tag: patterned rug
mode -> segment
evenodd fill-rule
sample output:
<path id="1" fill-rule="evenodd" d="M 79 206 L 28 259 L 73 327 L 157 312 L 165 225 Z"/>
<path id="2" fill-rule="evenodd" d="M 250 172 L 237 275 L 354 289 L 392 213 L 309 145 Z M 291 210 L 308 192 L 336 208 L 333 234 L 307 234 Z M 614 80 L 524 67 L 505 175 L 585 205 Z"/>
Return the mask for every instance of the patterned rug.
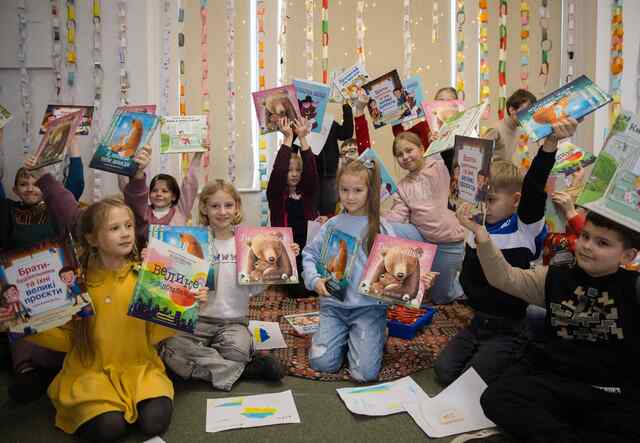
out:
<path id="1" fill-rule="evenodd" d="M 471 320 L 472 312 L 470 308 L 460 303 L 448 305 L 436 306 L 437 311 L 432 322 L 411 340 L 390 337 L 385 346 L 382 368 L 379 377 L 380 381 L 394 380 L 433 366 L 435 358 L 453 336 Z M 278 322 L 283 333 L 288 348 L 271 351 L 274 356 L 283 362 L 289 375 L 324 381 L 334 381 L 349 380 L 348 370 L 345 366 L 338 372 L 333 374 L 317 372 L 309 367 L 308 354 L 311 341 L 310 337 L 302 337 L 295 335 L 294 330 L 283 316 L 292 314 L 318 311 L 318 298 L 292 299 L 279 292 L 268 290 L 261 295 L 251 298 L 249 318 L 255 320 Z"/>

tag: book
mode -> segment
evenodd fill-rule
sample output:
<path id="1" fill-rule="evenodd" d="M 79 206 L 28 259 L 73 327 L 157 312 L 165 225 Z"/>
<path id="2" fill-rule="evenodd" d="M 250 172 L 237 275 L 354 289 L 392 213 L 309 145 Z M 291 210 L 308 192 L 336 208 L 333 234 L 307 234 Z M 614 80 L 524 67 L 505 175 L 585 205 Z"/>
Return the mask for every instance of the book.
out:
<path id="1" fill-rule="evenodd" d="M 460 136 L 458 134 L 455 138 L 455 144 L 449 195 L 449 204 L 450 208 L 456 208 L 463 202 L 471 204 L 474 209 L 473 213 L 477 221 L 484 223 L 485 204 L 488 193 L 490 177 L 490 165 L 496 141 L 492 140 Z"/>
<path id="2" fill-rule="evenodd" d="M 533 143 L 552 133 L 552 124 L 565 117 L 582 118 L 610 102 L 612 98 L 605 92 L 591 81 L 587 76 L 583 75 L 542 98 L 528 108 L 517 113 L 518 120 L 529 136 Z"/>
<path id="3" fill-rule="evenodd" d="M 346 70 L 346 68 L 336 68 L 330 72 L 329 79 L 330 90 L 329 99 L 330 103 L 341 103 L 344 99 L 343 95 L 337 86 L 335 82 L 335 78 Z"/>
<path id="4" fill-rule="evenodd" d="M 430 131 L 435 134 L 439 132 L 444 123 L 464 110 L 464 101 L 459 99 L 455 100 L 428 100 L 423 102 L 424 111 Z"/>
<path id="5" fill-rule="evenodd" d="M 300 111 L 295 87 L 291 84 L 262 91 L 253 92 L 252 95 L 257 118 L 259 125 L 261 134 L 265 134 L 278 131 L 278 122 L 280 118 L 287 117 L 292 122 L 300 117 Z"/>
<path id="6" fill-rule="evenodd" d="M 391 125 L 406 123 L 416 119 L 424 117 L 425 113 L 423 107 L 424 98 L 422 81 L 420 76 L 415 75 L 402 81 L 403 89 L 403 93 L 406 100 L 406 106 L 410 112 L 402 118 L 388 123 Z"/>
<path id="7" fill-rule="evenodd" d="M 94 106 L 65 105 L 49 104 L 46 109 L 43 119 L 40 126 L 39 134 L 45 134 L 48 123 L 60 117 L 80 111 L 82 111 L 83 115 L 80 123 L 76 129 L 76 135 L 87 135 L 89 134 L 93 118 Z"/>
<path id="8" fill-rule="evenodd" d="M 12 119 L 12 115 L 10 111 L 1 105 L 0 106 L 0 129 L 4 128 L 5 125 Z"/>
<path id="9" fill-rule="evenodd" d="M 419 308 L 421 304 L 426 289 L 422 280 L 423 276 L 430 271 L 436 254 L 437 246 L 432 244 L 403 239 L 381 234 L 377 234 L 362 274 L 362 279 L 358 287 L 361 294 L 392 304 L 400 304 L 405 306 Z"/>
<path id="10" fill-rule="evenodd" d="M 596 156 L 582 148 L 568 141 L 564 141 L 558 145 L 555 163 L 551 171 L 551 174 L 561 173 L 567 175 L 571 175 L 580 170 L 592 164 L 596 161 Z"/>
<path id="11" fill-rule="evenodd" d="M 325 112 L 329 99 L 330 87 L 321 83 L 306 80 L 294 79 L 293 84 L 295 88 L 301 116 L 307 119 L 311 125 L 311 132 L 317 133 L 321 132 Z"/>
<path id="12" fill-rule="evenodd" d="M 126 111 L 121 113 L 116 112 L 110 127 L 99 144 L 89 166 L 92 168 L 106 171 L 121 175 L 132 176 L 136 173 L 138 165 L 134 160 L 136 153 L 147 144 L 159 124 L 159 117 L 152 114 Z"/>
<path id="13" fill-rule="evenodd" d="M 181 226 L 161 225 L 149 224 L 149 239 L 155 238 L 169 244 L 204 260 L 211 265 L 213 261 L 209 244 L 209 230 L 207 227 L 195 226 Z M 210 266 L 207 279 L 206 286 L 211 290 L 215 290 L 215 272 L 214 267 Z"/>
<path id="14" fill-rule="evenodd" d="M 547 181 L 545 190 L 547 193 L 547 197 L 545 205 L 545 221 L 548 231 L 552 233 L 565 233 L 566 231 L 567 220 L 563 212 L 556 207 L 551 198 L 553 193 L 565 191 L 571 185 L 571 178 L 561 173 L 551 174 L 550 175 Z"/>
<path id="15" fill-rule="evenodd" d="M 128 315 L 182 331 L 193 333 L 197 324 L 199 307 L 195 297 L 199 288 L 205 286 L 210 265 L 203 259 L 155 238 L 150 238 L 147 248 L 147 255 L 140 268 L 138 278 L 128 310 Z"/>
<path id="16" fill-rule="evenodd" d="M 118 115 L 125 112 L 137 112 L 151 114 L 156 114 L 156 105 L 147 104 L 149 105 L 128 105 L 117 107 L 115 113 L 114 111 L 114 116 Z"/>
<path id="17" fill-rule="evenodd" d="M 393 70 L 363 85 L 365 91 L 369 98 L 367 106 L 374 128 L 379 128 L 388 124 L 398 124 L 415 118 L 415 113 L 416 103 L 414 98 L 409 99 L 408 94 L 400 80 L 397 70 Z"/>
<path id="18" fill-rule="evenodd" d="M 80 110 L 48 122 L 46 131 L 42 138 L 40 143 L 34 154 L 36 158 L 36 163 L 32 169 L 37 169 L 63 161 L 66 150 L 75 137 L 77 128 L 83 117 L 83 111 Z"/>
<path id="19" fill-rule="evenodd" d="M 293 328 L 298 335 L 311 335 L 315 333 L 319 328 L 320 322 L 319 311 L 310 312 L 299 314 L 285 315 L 284 317 L 287 321 Z"/>
<path id="20" fill-rule="evenodd" d="M 429 146 L 424 157 L 439 153 L 454 147 L 455 139 L 456 136 L 471 136 L 477 132 L 477 127 L 482 116 L 489 102 L 485 101 L 477 105 L 459 112 L 448 119 L 440 128 L 438 132 L 438 139 L 433 141 Z"/>
<path id="21" fill-rule="evenodd" d="M 254 344 L 254 350 L 266 350 L 287 348 L 287 346 L 283 336 L 278 322 L 273 322 L 250 320 L 248 326 L 249 331 L 251 334 Z"/>
<path id="22" fill-rule="evenodd" d="M 352 101 L 357 99 L 358 95 L 364 91 L 362 88 L 364 84 L 368 81 L 369 77 L 363 64 L 358 63 L 346 69 L 341 72 L 336 74 L 333 83 L 344 99 Z"/>
<path id="23" fill-rule="evenodd" d="M 640 231 L 640 121 L 636 115 L 628 111 L 623 110 L 619 114 L 586 182 L 583 190 L 577 200 L 577 204 L 628 227 L 636 231 Z"/>
<path id="24" fill-rule="evenodd" d="M 208 129 L 206 115 L 192 115 L 190 116 L 169 116 L 161 118 L 160 135 L 160 154 L 169 154 L 191 152 L 206 152 L 207 148 L 202 145 L 206 137 Z"/>
<path id="25" fill-rule="evenodd" d="M 9 328 L 10 339 L 14 340 L 22 336 L 36 334 L 62 325 L 75 318 L 87 317 L 93 315 L 93 310 L 70 238 L 47 241 L 29 248 L 13 251 L 5 251 L 0 254 L 0 313 L 15 315 L 2 326 Z"/>
<path id="26" fill-rule="evenodd" d="M 344 232 L 334 228 L 330 228 L 325 232 L 319 261 L 316 265 L 317 270 L 321 277 L 326 278 L 333 278 L 339 282 L 347 282 L 351 274 L 353 265 L 359 246 L 359 241 L 354 237 Z"/>
<path id="27" fill-rule="evenodd" d="M 392 176 L 391 176 L 381 160 L 372 148 L 368 148 L 359 156 L 359 160 L 363 161 L 368 160 L 375 161 L 379 169 L 381 180 L 381 186 L 380 195 L 381 201 L 384 201 L 398 191 L 397 186 Z"/>
<path id="28" fill-rule="evenodd" d="M 280 284 L 293 284 L 298 283 L 299 279 L 295 256 L 292 250 L 293 236 L 291 228 L 238 226 L 235 232 L 235 238 L 238 284 L 257 284 L 261 285 Z"/>

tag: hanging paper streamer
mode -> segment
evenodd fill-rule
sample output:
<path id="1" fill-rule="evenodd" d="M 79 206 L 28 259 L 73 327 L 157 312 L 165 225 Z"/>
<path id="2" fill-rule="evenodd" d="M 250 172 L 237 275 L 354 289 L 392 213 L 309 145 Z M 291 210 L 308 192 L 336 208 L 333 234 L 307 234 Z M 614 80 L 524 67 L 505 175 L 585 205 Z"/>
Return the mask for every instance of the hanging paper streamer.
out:
<path id="1" fill-rule="evenodd" d="M 359 63 L 365 64 L 365 56 L 364 41 L 365 33 L 366 29 L 364 23 L 364 8 L 365 4 L 364 0 L 358 0 L 356 6 L 356 56 Z"/>
<path id="2" fill-rule="evenodd" d="M 539 72 L 539 75 L 544 78 L 544 85 L 546 86 L 549 78 L 550 66 L 550 52 L 552 48 L 552 42 L 549 37 L 549 33 L 548 29 L 550 16 L 550 12 L 548 6 L 548 0 L 541 0 L 541 5 L 539 11 L 540 18 L 539 20 L 541 31 L 541 64 Z"/>
<path id="3" fill-rule="evenodd" d="M 403 0 L 403 16 L 402 27 L 403 31 L 404 53 L 403 78 L 410 78 L 411 72 L 413 45 L 411 31 L 411 0 Z"/>
<path id="4" fill-rule="evenodd" d="M 170 44 L 171 40 L 171 18 L 173 17 L 171 13 L 171 0 L 163 0 L 162 15 L 162 20 L 163 26 L 162 33 L 161 50 L 160 89 L 160 94 L 158 108 L 160 115 L 169 115 L 170 74 L 169 70 L 171 63 L 171 58 L 170 56 L 171 48 Z M 160 173 L 169 174 L 169 155 L 160 155 Z"/>
<path id="5" fill-rule="evenodd" d="M 56 97 L 55 99 L 56 103 L 59 103 L 60 96 L 62 89 L 62 42 L 60 24 L 60 13 L 59 0 L 51 0 L 50 3 L 51 18 L 52 38 L 52 65 L 54 76 L 54 89 Z"/>
<path id="6" fill-rule="evenodd" d="M 179 62 L 179 115 L 187 115 L 186 107 L 185 66 L 184 56 L 185 52 L 184 16 L 185 12 L 184 11 L 182 0 L 179 0 L 178 5 L 178 45 L 177 54 Z M 180 163 L 182 176 L 187 176 L 190 162 L 189 159 L 189 154 L 183 152 Z"/>
<path id="7" fill-rule="evenodd" d="M 102 46 L 101 23 L 101 0 L 93 0 L 92 8 L 93 36 L 93 51 L 92 55 L 93 61 L 93 69 L 94 91 L 92 130 L 94 146 L 97 148 L 101 137 L 100 116 L 101 112 L 102 91 L 104 75 L 102 65 Z M 99 201 L 102 197 L 102 182 L 104 174 L 100 170 L 93 169 L 93 201 Z"/>
<path id="8" fill-rule="evenodd" d="M 433 0 L 432 7 L 432 43 L 437 43 L 439 40 L 439 5 L 437 0 Z"/>
<path id="9" fill-rule="evenodd" d="M 529 29 L 530 14 L 529 5 L 527 0 L 522 0 L 520 3 L 520 78 L 520 87 L 523 89 L 528 90 L 529 67 L 529 57 L 530 51 L 529 47 L 530 27 Z"/>
<path id="10" fill-rule="evenodd" d="M 235 19 L 236 15 L 235 4 L 235 0 L 226 0 L 225 5 L 226 43 L 226 79 L 227 83 L 226 88 L 227 122 L 228 167 L 228 178 L 231 183 L 235 183 L 236 179 L 236 97 L 235 74 L 235 61 L 234 57 L 235 51 Z"/>
<path id="11" fill-rule="evenodd" d="M 465 48 L 464 31 L 464 26 L 466 19 L 464 4 L 464 0 L 456 0 L 456 31 L 457 35 L 456 40 L 457 40 L 456 47 L 456 91 L 457 89 L 459 99 L 464 100 L 465 96 L 464 69 L 464 61 L 465 57 L 464 52 Z"/>
<path id="12" fill-rule="evenodd" d="M 77 70 L 77 61 L 76 38 L 77 23 L 76 20 L 77 15 L 76 13 L 75 0 L 66 0 L 67 20 L 66 24 L 67 34 L 66 66 L 67 72 L 67 84 L 71 91 L 75 85 Z M 71 93 L 71 103 L 73 103 L 73 93 Z"/>
<path id="13" fill-rule="evenodd" d="M 278 41 L 280 60 L 280 69 L 278 73 L 278 77 L 277 84 L 280 86 L 287 83 L 287 29 L 288 22 L 287 9 L 288 1 L 282 0 L 280 7 L 280 31 Z"/>
<path id="14" fill-rule="evenodd" d="M 322 82 L 327 85 L 328 81 L 328 63 L 329 59 L 328 52 L 329 37 L 328 30 L 329 29 L 328 12 L 329 0 L 322 0 L 322 67 Z"/>
<path id="15" fill-rule="evenodd" d="M 260 222 L 261 226 L 267 226 L 269 217 L 268 204 L 266 196 L 266 191 L 268 180 L 267 169 L 268 165 L 267 154 L 267 144 L 264 135 L 260 134 L 258 137 L 259 159 L 259 175 L 261 192 L 260 215 Z M 264 0 L 257 0 L 256 9 L 257 21 L 258 68 L 259 90 L 265 90 L 265 37 L 264 24 L 265 10 L 266 6 Z M 305 44 L 305 55 L 308 56 L 308 49 Z M 307 75 L 309 75 L 308 69 L 309 59 L 307 59 Z M 311 55 L 311 64 L 313 65 L 312 53 Z M 309 6 L 305 2 L 305 9 Z M 307 30 L 307 39 L 308 37 L 308 28 Z"/>
<path id="16" fill-rule="evenodd" d="M 305 50 L 304 55 L 305 59 L 306 75 L 306 80 L 313 80 L 314 60 L 314 0 L 305 0 L 305 16 L 306 20 L 305 29 Z"/>
<path id="17" fill-rule="evenodd" d="M 202 114 L 206 115 L 207 121 L 207 133 L 203 141 L 210 146 L 210 134 L 211 130 L 210 113 L 210 105 L 208 83 L 208 0 L 200 0 L 201 35 L 200 44 L 201 42 L 201 88 Z M 205 152 L 202 161 L 202 165 L 205 171 L 205 183 L 208 182 L 209 152 Z"/>
<path id="18" fill-rule="evenodd" d="M 576 10 L 576 0 L 567 0 L 567 17 L 566 30 L 567 28 L 566 37 L 567 65 L 565 83 L 571 82 L 575 74 L 576 43 L 576 18 L 575 14 Z"/>
<path id="19" fill-rule="evenodd" d="M 504 118 L 505 114 L 507 94 L 506 85 L 506 71 L 507 49 L 507 0 L 500 0 L 499 7 L 499 45 L 498 78 L 498 82 L 499 86 L 498 91 L 498 116 L 501 121 Z"/>
<path id="20" fill-rule="evenodd" d="M 613 99 L 610 108 L 610 126 L 614 124 L 621 107 L 621 84 L 624 64 L 623 51 L 623 38 L 624 34 L 623 21 L 623 0 L 614 0 L 612 4 L 611 41 L 610 94 Z"/>
<path id="21" fill-rule="evenodd" d="M 23 144 L 23 154 L 25 158 L 31 149 L 31 131 L 32 109 L 30 76 L 26 64 L 26 44 L 28 31 L 25 0 L 19 0 L 17 7 L 18 31 L 18 42 L 17 59 L 20 70 L 20 86 L 21 104 L 24 112 L 22 146 Z"/>
<path id="22" fill-rule="evenodd" d="M 118 0 L 119 44 L 119 53 L 120 75 L 120 101 L 121 105 L 128 105 L 128 97 L 129 81 L 127 69 L 127 47 L 128 43 L 127 38 L 127 4 L 126 0 Z"/>
<path id="23" fill-rule="evenodd" d="M 490 94 L 490 88 L 489 84 L 490 76 L 490 72 L 488 58 L 488 19 L 489 17 L 487 0 L 479 0 L 479 34 L 480 56 L 480 101 L 489 100 Z M 484 117 L 486 118 L 489 114 L 489 106 L 487 106 L 487 110 Z"/>

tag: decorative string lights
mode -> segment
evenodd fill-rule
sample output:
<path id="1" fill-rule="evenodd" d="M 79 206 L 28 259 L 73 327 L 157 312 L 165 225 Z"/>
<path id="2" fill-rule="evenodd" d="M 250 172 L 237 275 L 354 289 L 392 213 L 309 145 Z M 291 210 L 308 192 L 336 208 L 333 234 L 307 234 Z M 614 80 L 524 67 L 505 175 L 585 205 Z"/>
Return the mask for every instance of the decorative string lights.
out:
<path id="1" fill-rule="evenodd" d="M 364 23 L 364 10 L 365 4 L 364 0 L 358 0 L 356 4 L 356 17 L 355 21 L 356 27 L 356 56 L 358 63 L 365 64 L 365 52 L 364 41 L 365 33 L 366 29 Z"/>
<path id="2" fill-rule="evenodd" d="M 280 65 L 280 69 L 278 73 L 278 78 L 277 85 L 283 85 L 287 83 L 287 64 L 288 60 L 287 53 L 287 30 L 288 24 L 287 7 L 288 1 L 282 0 L 280 6 L 280 29 L 278 41 L 278 45 L 280 57 L 279 63 Z"/>
<path id="3" fill-rule="evenodd" d="M 327 85 L 329 76 L 328 69 L 328 64 L 329 58 L 328 54 L 329 44 L 329 21 L 328 14 L 329 0 L 322 0 L 322 65 L 322 82 Z"/>
<path id="4" fill-rule="evenodd" d="M 76 28 L 77 30 L 76 13 L 75 0 L 66 0 L 67 22 L 66 21 L 67 38 L 66 62 L 67 76 L 67 84 L 71 92 L 71 101 L 73 104 L 73 89 L 76 81 L 77 65 L 77 52 L 75 43 L 76 41 Z"/>
<path id="5" fill-rule="evenodd" d="M 507 15 L 508 11 L 507 6 L 507 0 L 500 0 L 499 7 L 499 50 L 498 73 L 498 82 L 499 86 L 498 91 L 498 117 L 501 121 L 505 116 L 507 94 L 506 83 L 507 85 L 506 76 L 507 46 Z"/>
<path id="6" fill-rule="evenodd" d="M 437 43 L 439 40 L 439 7 L 438 0 L 433 0 L 432 5 L 432 43 Z"/>
<path id="7" fill-rule="evenodd" d="M 268 182 L 267 167 L 268 169 L 267 152 L 267 145 L 265 136 L 261 134 L 258 137 L 259 159 L 259 174 L 261 194 L 260 209 L 260 222 L 261 226 L 267 226 L 269 217 L 268 204 L 266 194 L 266 190 Z M 266 7 L 264 0 L 257 0 L 256 8 L 257 24 L 258 66 L 258 76 L 259 90 L 264 90 L 266 85 L 265 78 L 265 33 L 264 22 Z"/>
<path id="8" fill-rule="evenodd" d="M 306 75 L 306 80 L 313 80 L 314 60 L 314 0 L 305 0 L 305 16 L 306 20 L 305 29 L 305 48 L 304 55 L 305 59 Z"/>
<path id="9" fill-rule="evenodd" d="M 541 42 L 540 46 L 541 50 L 541 63 L 539 72 L 539 76 L 543 77 L 545 86 L 547 85 L 549 77 L 550 67 L 550 52 L 552 48 L 552 42 L 549 37 L 549 26 L 550 12 L 548 6 L 548 0 L 541 0 L 541 5 L 539 11 L 539 22 L 541 30 Z"/>
<path id="10" fill-rule="evenodd" d="M 464 26 L 466 19 L 464 4 L 464 0 L 456 0 L 456 77 L 456 83 L 455 83 L 459 98 L 464 100 L 465 94 L 464 71 L 464 63 L 465 57 L 464 52 L 465 48 L 464 31 Z"/>
<path id="11" fill-rule="evenodd" d="M 59 0 L 50 0 L 51 21 L 52 35 L 52 65 L 54 76 L 54 88 L 56 97 L 55 99 L 58 103 L 62 89 L 62 44 L 60 24 L 60 13 Z"/>
<path id="12" fill-rule="evenodd" d="M 227 119 L 228 172 L 228 178 L 231 183 L 235 183 L 236 179 L 236 97 L 235 74 L 235 21 L 236 15 L 235 0 L 225 0 L 225 7 L 226 47 L 226 97 Z M 286 0 L 281 3 L 286 4 Z"/>
<path id="13" fill-rule="evenodd" d="M 489 17 L 487 0 L 479 0 L 479 19 L 478 17 L 479 25 L 480 64 L 480 101 L 488 100 L 490 95 L 490 88 L 489 84 L 490 76 L 490 71 L 488 61 L 488 19 Z M 487 105 L 487 114 L 489 108 Z"/>
<path id="14" fill-rule="evenodd" d="M 161 57 L 160 82 L 160 93 L 158 109 L 160 115 L 169 115 L 170 74 L 169 70 L 171 63 L 171 17 L 171 8 L 172 0 L 163 0 L 163 4 L 161 12 L 162 24 Z M 160 155 L 160 173 L 169 174 L 169 155 Z"/>
<path id="15" fill-rule="evenodd" d="M 530 30 L 529 26 L 530 18 L 530 12 L 529 5 L 527 0 L 522 0 L 520 3 L 520 87 L 526 90 L 528 89 L 529 69 L 529 56 L 530 52 L 529 45 Z"/>
<path id="16" fill-rule="evenodd" d="M 92 125 L 93 143 L 96 148 L 99 144 L 101 133 L 100 119 L 102 96 L 103 81 L 104 75 L 102 65 L 102 45 L 101 22 L 101 0 L 93 0 L 92 7 L 93 39 L 93 50 L 92 54 L 93 64 L 94 96 L 93 105 L 94 107 Z M 93 200 L 97 201 L 102 198 L 102 182 L 103 172 L 93 169 Z"/>
<path id="17" fill-rule="evenodd" d="M 567 41 L 566 47 L 567 55 L 567 65 L 565 83 L 567 83 L 571 81 L 575 75 L 576 38 L 576 19 L 575 15 L 576 9 L 576 0 L 567 0 L 567 22 L 566 26 L 567 32 L 566 31 Z"/>
<path id="18" fill-rule="evenodd" d="M 623 0 L 613 0 L 612 6 L 611 23 L 611 50 L 610 73 L 610 94 L 613 98 L 610 108 L 610 124 L 613 125 L 621 108 L 621 86 L 624 63 L 623 52 L 623 38 L 624 34 L 623 21 Z"/>
<path id="19" fill-rule="evenodd" d="M 31 89 L 31 82 L 26 63 L 26 46 L 28 31 L 25 0 L 18 0 L 17 10 L 18 28 L 18 42 L 17 59 L 20 70 L 20 89 L 21 103 L 24 114 L 24 118 L 22 123 L 23 131 L 22 141 L 23 149 L 23 155 L 26 157 L 31 149 L 31 128 L 32 112 Z"/>
<path id="20" fill-rule="evenodd" d="M 403 0 L 403 16 L 402 27 L 403 31 L 404 53 L 403 78 L 408 78 L 411 74 L 411 70 L 413 46 L 411 31 L 411 0 Z"/>
<path id="21" fill-rule="evenodd" d="M 119 44 L 119 54 L 120 76 L 120 101 L 121 105 L 128 105 L 128 97 L 129 81 L 127 69 L 127 47 L 128 43 L 127 38 L 127 4 L 126 0 L 118 0 Z"/>
<path id="22" fill-rule="evenodd" d="M 203 140 L 206 145 L 210 147 L 210 134 L 211 130 L 210 117 L 210 106 L 208 82 L 208 0 L 200 0 L 201 37 L 200 38 L 201 62 L 201 94 L 202 106 L 201 108 L 202 114 L 206 116 L 207 126 L 207 132 Z M 209 151 L 204 153 L 202 164 L 205 170 L 205 182 L 208 181 Z"/>

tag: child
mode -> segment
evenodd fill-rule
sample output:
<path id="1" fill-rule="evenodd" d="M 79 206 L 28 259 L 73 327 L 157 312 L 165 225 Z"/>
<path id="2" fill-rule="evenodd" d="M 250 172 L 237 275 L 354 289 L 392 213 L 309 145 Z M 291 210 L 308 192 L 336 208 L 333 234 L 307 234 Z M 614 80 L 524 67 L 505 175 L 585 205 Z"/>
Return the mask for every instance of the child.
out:
<path id="1" fill-rule="evenodd" d="M 498 289 L 490 285 L 480 267 L 473 239 L 469 238 L 460 275 L 460 282 L 471 307 L 476 311 L 470 325 L 458 333 L 448 344 L 436 360 L 434 367 L 437 379 L 443 385 L 449 385 L 471 365 L 488 384 L 496 379 L 513 360 L 525 344 L 525 323 L 527 303 L 506 296 Z M 490 193 L 487 199 L 486 220 L 487 229 L 512 265 L 526 269 L 537 256 L 544 236 L 544 214 L 546 195 L 544 190 L 548 176 L 554 164 L 558 139 L 572 136 L 578 123 L 573 119 L 562 119 L 554 125 L 554 132 L 545 140 L 523 182 L 517 168 L 513 163 L 505 161 L 493 162 L 491 166 Z"/>
<path id="2" fill-rule="evenodd" d="M 525 270 L 509 265 L 485 229 L 462 216 L 461 221 L 474 233 L 480 263 L 490 284 L 504 293 L 530 303 L 546 307 L 549 317 L 546 324 L 546 341 L 542 346 L 530 348 L 524 358 L 484 392 L 481 401 L 485 414 L 500 427 L 522 442 L 640 442 L 640 432 L 637 423 L 640 382 L 634 361 L 640 357 L 638 321 L 640 297 L 640 280 L 637 273 L 620 268 L 633 260 L 640 247 L 640 234 L 592 212 L 587 214 L 584 227 L 576 243 L 576 263 Z M 505 441 L 504 437 L 466 440 L 480 442 Z"/>
<path id="3" fill-rule="evenodd" d="M 393 145 L 393 153 L 400 167 L 409 173 L 398 182 L 398 191 L 393 197 L 392 207 L 385 215 L 388 220 L 398 222 L 409 222 L 417 227 L 425 241 L 439 245 L 433 265 L 433 271 L 440 273 L 430 294 L 433 303 L 444 304 L 453 301 L 457 295 L 453 283 L 462 263 L 464 251 L 464 230 L 457 220 L 454 213 L 448 207 L 448 192 L 450 188 L 450 176 L 439 154 L 424 158 L 425 148 L 420 139 L 415 133 L 406 131 L 396 136 Z"/>
<path id="4" fill-rule="evenodd" d="M 200 309 L 196 330 L 193 335 L 180 335 L 167 340 L 161 348 L 161 355 L 167 366 L 184 379 L 198 379 L 210 382 L 215 389 L 230 391 L 233 385 L 240 377 L 279 381 L 285 373 L 279 362 L 268 356 L 254 355 L 252 336 L 247 327 L 249 297 L 262 291 L 260 286 L 237 285 L 235 244 L 233 228 L 243 220 L 241 197 L 232 185 L 221 180 L 215 180 L 204 187 L 201 193 L 199 203 L 200 222 L 210 228 L 209 250 L 217 281 L 208 303 Z"/>
<path id="5" fill-rule="evenodd" d="M 364 382 L 376 380 L 381 367 L 386 325 L 386 305 L 372 298 L 359 294 L 358 287 L 367 258 L 376 234 L 381 233 L 421 241 L 421 236 L 412 225 L 390 224 L 380 220 L 380 176 L 375 162 L 357 160 L 349 163 L 339 171 L 337 180 L 340 199 L 344 212 L 328 220 L 321 228 L 319 232 L 303 251 L 303 276 L 307 289 L 315 290 L 320 296 L 320 328 L 313 336 L 309 357 L 310 366 L 315 370 L 325 372 L 335 372 L 341 368 L 346 353 L 348 358 L 351 377 L 357 381 Z M 358 239 L 360 243 L 350 276 L 345 298 L 341 301 L 329 295 L 324 280 L 315 268 L 321 259 L 321 250 L 326 237 L 331 229 L 338 229 Z"/>
<path id="6" fill-rule="evenodd" d="M 288 118 L 284 117 L 279 123 L 280 130 L 285 136 L 283 143 L 277 154 L 269 180 L 267 188 L 267 198 L 269 203 L 271 226 L 276 227 L 292 227 L 294 242 L 303 247 L 307 244 L 307 222 L 316 219 L 317 215 L 315 204 L 319 186 L 315 156 L 312 152 L 306 138 L 308 131 L 306 118 L 294 122 L 295 131 L 301 143 L 300 154 L 295 152 L 299 147 L 292 147 L 294 130 L 289 123 Z M 286 285 L 290 294 L 302 296 L 306 295 L 304 285 Z M 298 269 L 302 269 L 301 255 L 297 257 L 297 263 Z"/>

